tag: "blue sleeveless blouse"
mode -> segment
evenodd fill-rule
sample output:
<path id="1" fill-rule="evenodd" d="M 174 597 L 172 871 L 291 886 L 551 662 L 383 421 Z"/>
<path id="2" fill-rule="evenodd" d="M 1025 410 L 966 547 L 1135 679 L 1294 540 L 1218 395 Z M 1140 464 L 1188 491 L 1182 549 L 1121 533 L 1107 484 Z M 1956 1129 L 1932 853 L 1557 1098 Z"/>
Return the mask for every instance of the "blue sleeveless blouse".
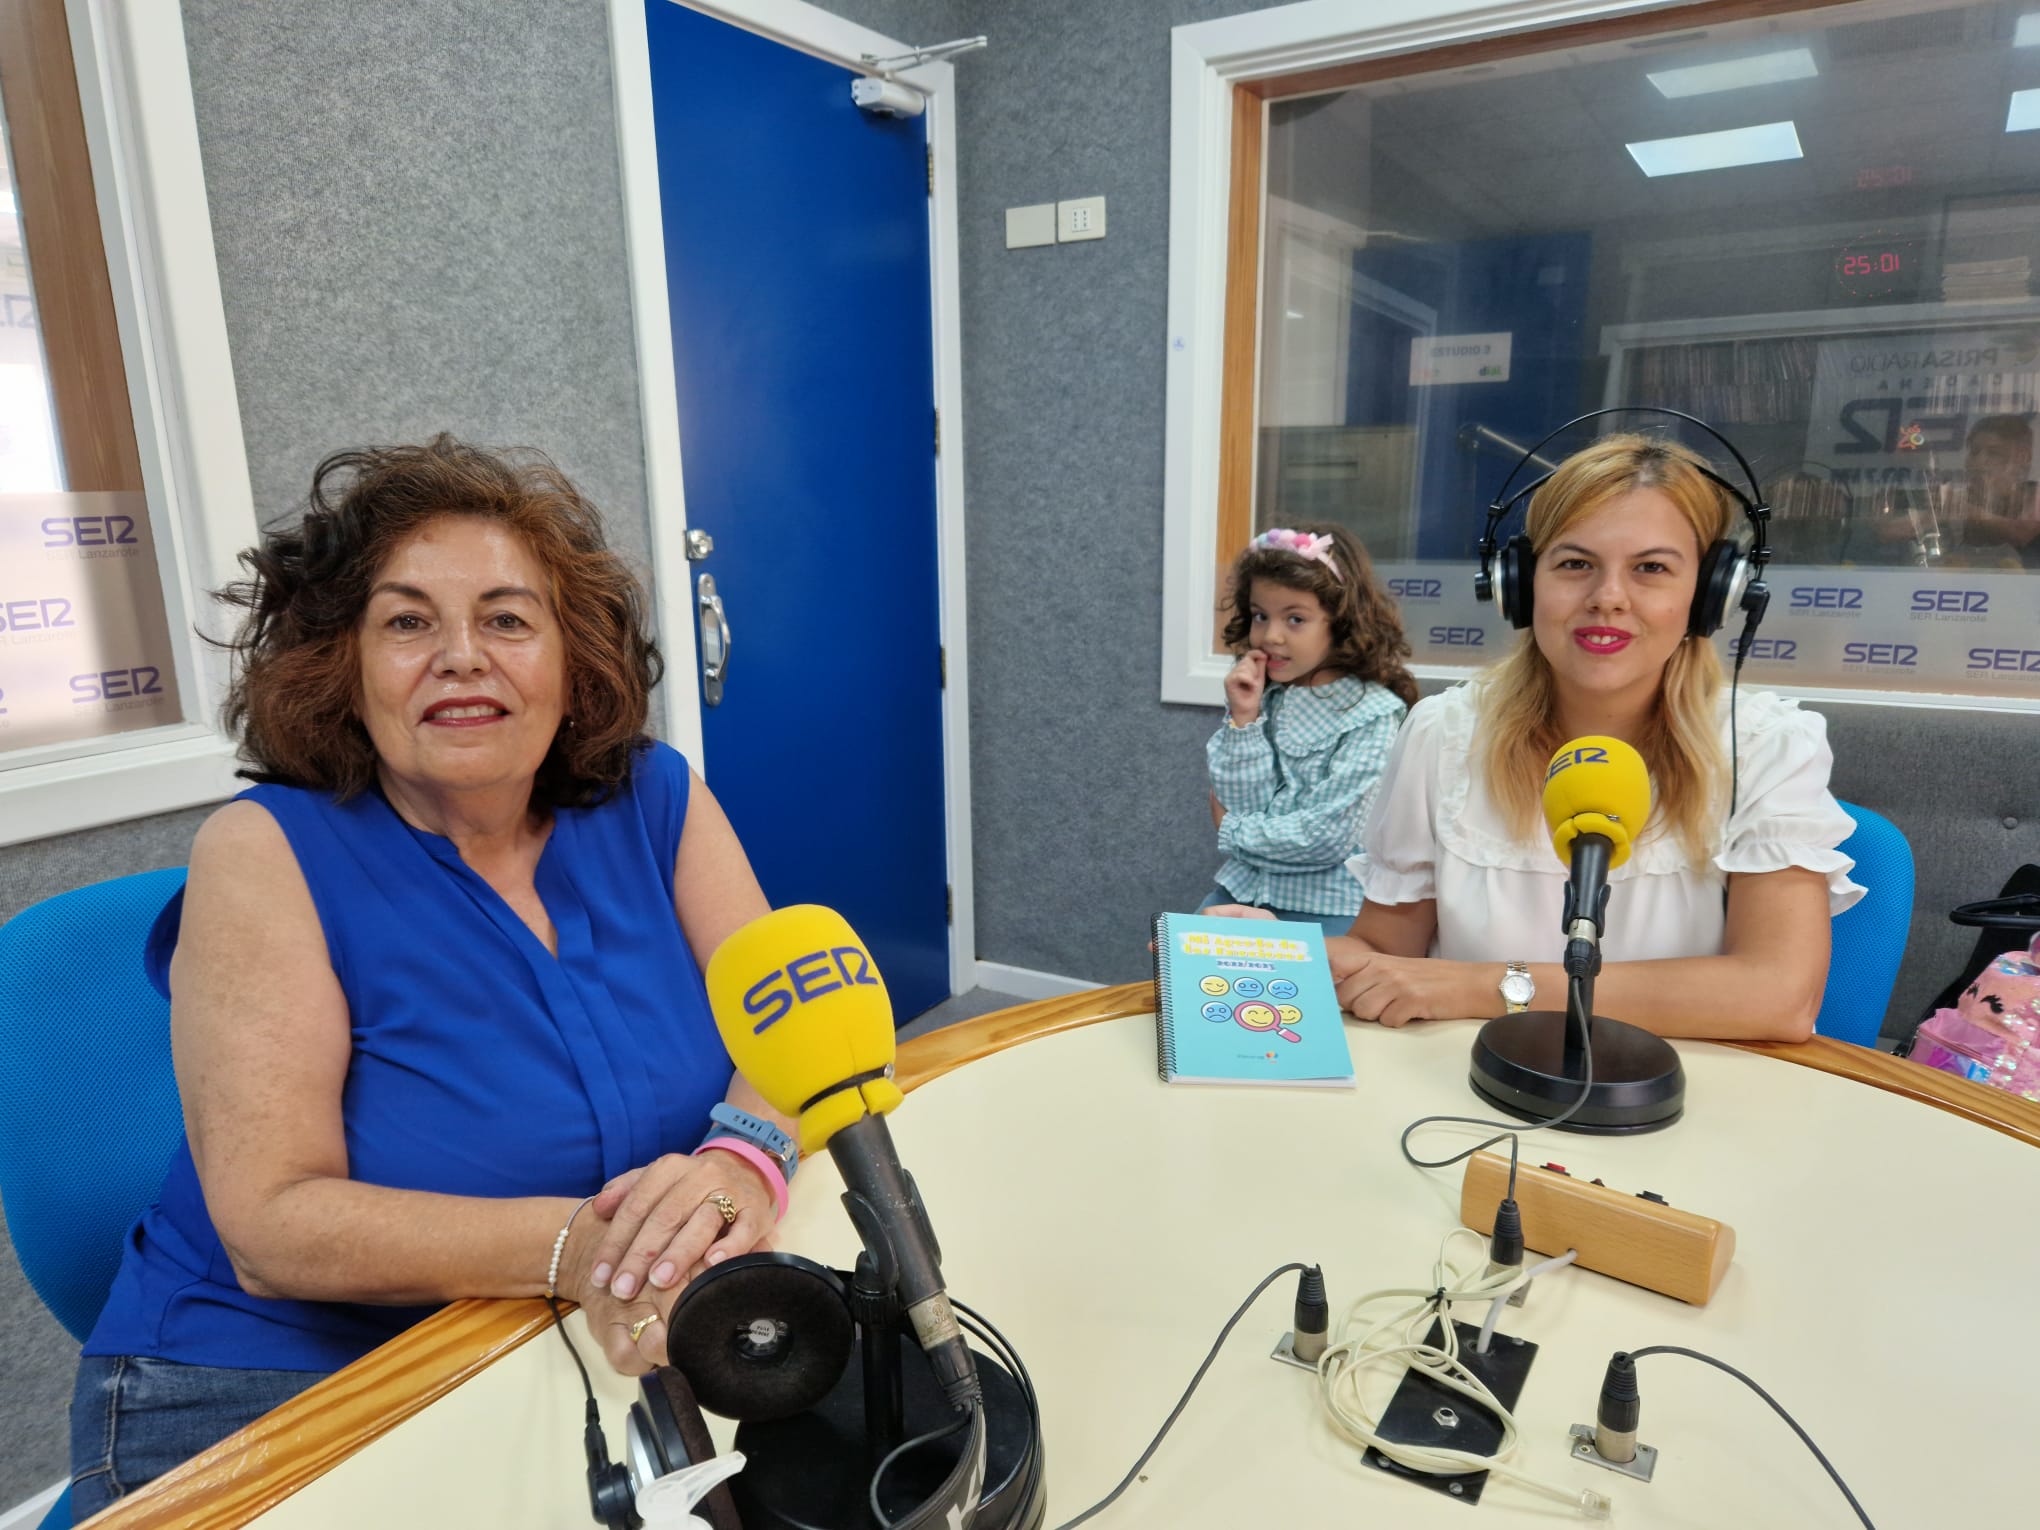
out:
<path id="1" fill-rule="evenodd" d="M 536 870 L 536 889 L 556 928 L 557 958 L 443 837 L 408 826 L 377 791 L 342 804 L 319 792 L 264 784 L 240 794 L 275 816 L 306 879 L 349 1010 L 352 1050 L 341 1102 L 350 1177 L 365 1183 L 467 1196 L 586 1196 L 618 1173 L 699 1143 L 733 1073 L 708 1007 L 702 976 L 674 915 L 673 873 L 690 787 L 686 762 L 666 744 L 641 750 L 629 781 L 598 807 L 559 810 Z M 83 1353 L 146 1356 L 208 1366 L 328 1371 L 349 1363 L 433 1309 L 265 1299 L 242 1292 L 208 1215 L 187 1143 L 173 1159 L 159 1200 L 132 1229 L 108 1300 Z M 164 992 L 181 914 L 181 890 L 160 915 L 148 946 L 151 977 Z"/>

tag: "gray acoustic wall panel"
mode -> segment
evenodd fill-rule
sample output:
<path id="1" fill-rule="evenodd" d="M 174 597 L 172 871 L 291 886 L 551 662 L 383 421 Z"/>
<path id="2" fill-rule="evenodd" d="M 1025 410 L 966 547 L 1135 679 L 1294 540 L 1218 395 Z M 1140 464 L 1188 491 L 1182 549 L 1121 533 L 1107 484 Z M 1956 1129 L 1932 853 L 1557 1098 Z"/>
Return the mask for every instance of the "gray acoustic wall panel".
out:
<path id="1" fill-rule="evenodd" d="M 969 555 L 973 825 L 978 948 L 984 959 L 1107 982 L 1146 975 L 1146 922 L 1159 908 L 1195 905 L 1215 871 L 1202 746 L 1216 713 L 1158 702 L 1162 588 L 1164 360 L 1166 345 L 1170 26 L 1253 7 L 1210 3 L 1085 4 L 1080 0 L 1033 0 L 1019 5 L 968 5 L 965 30 L 989 35 L 989 50 L 958 60 L 960 212 Z M 1107 197 L 1108 236 L 1101 241 L 1012 251 L 1004 249 L 1004 208 L 1094 194 Z"/>

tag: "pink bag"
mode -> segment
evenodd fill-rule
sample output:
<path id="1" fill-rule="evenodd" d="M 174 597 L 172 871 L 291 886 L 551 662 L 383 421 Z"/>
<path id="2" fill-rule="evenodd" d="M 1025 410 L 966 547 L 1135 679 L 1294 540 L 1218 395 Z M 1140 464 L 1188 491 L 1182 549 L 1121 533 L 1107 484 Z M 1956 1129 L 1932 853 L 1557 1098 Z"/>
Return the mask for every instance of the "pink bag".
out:
<path id="1" fill-rule="evenodd" d="M 2009 952 L 1993 960 L 1961 995 L 1955 1009 L 1939 1009 L 1921 1025 L 1911 1056 L 1913 1060 L 2040 1103 L 2040 935 L 2035 936 L 2025 953 Z"/>

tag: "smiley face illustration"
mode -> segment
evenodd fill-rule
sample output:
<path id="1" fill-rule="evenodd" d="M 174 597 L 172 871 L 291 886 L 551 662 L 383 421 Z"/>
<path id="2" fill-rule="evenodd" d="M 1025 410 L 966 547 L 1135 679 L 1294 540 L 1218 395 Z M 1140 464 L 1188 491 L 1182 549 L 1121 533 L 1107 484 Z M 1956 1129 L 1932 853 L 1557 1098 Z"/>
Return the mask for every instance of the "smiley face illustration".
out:
<path id="1" fill-rule="evenodd" d="M 1264 984 L 1257 978 L 1243 976 L 1234 980 L 1232 986 L 1234 992 L 1243 999 L 1258 998 L 1264 991 Z"/>
<path id="2" fill-rule="evenodd" d="M 1240 1026 L 1254 1032 L 1273 1032 L 1282 1039 L 1292 1042 L 1300 1042 L 1301 1038 L 1297 1033 L 1287 1028 L 1277 1007 L 1261 1000 L 1250 1000 L 1236 1006 L 1232 1016 Z"/>
<path id="3" fill-rule="evenodd" d="M 1217 975 L 1210 975 L 1201 980 L 1199 986 L 1202 992 L 1215 998 L 1226 994 L 1231 986 L 1225 977 Z"/>
<path id="4" fill-rule="evenodd" d="M 1221 1023 L 1233 1018 L 1232 1007 L 1222 1000 L 1211 1000 L 1202 1006 L 1201 1013 L 1206 1020 L 1216 1023 Z"/>
<path id="5" fill-rule="evenodd" d="M 1292 1027 L 1298 1024 L 1303 1019 L 1302 1011 L 1297 1007 L 1291 1004 L 1280 1004 L 1278 1008 L 1278 1014 L 1283 1025 Z"/>
<path id="6" fill-rule="evenodd" d="M 1233 1011 L 1233 1016 L 1242 1027 L 1255 1031 L 1271 1031 L 1280 1021 L 1279 1013 L 1274 1006 L 1259 1000 L 1250 1000 L 1238 1004 Z"/>
<path id="7" fill-rule="evenodd" d="M 1293 1000 L 1297 995 L 1298 989 L 1295 983 L 1286 979 L 1275 979 L 1267 984 L 1267 997 L 1280 1001 Z"/>

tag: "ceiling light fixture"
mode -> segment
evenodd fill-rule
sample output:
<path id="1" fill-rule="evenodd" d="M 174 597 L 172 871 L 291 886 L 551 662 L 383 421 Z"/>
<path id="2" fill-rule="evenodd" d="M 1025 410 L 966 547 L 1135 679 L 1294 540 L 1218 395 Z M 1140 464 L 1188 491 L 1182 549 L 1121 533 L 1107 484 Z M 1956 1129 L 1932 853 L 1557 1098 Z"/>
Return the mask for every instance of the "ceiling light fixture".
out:
<path id="1" fill-rule="evenodd" d="M 1648 178 L 1804 158 L 1794 122 L 1788 121 L 1626 144 L 1627 150 Z"/>
<path id="2" fill-rule="evenodd" d="M 1666 98 L 1673 99 L 1815 77 L 1820 73 L 1809 49 L 1796 47 L 1747 57 L 1647 73 L 1648 80 Z"/>

